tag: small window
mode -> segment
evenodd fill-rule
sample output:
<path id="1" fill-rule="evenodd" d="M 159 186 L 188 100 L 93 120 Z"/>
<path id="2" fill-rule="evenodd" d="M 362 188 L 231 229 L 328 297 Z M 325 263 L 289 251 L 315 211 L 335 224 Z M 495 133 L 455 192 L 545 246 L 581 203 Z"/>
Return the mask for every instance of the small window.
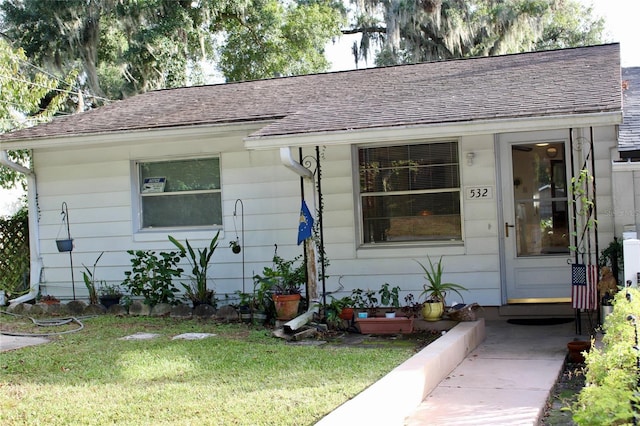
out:
<path id="1" fill-rule="evenodd" d="M 222 212 L 219 158 L 201 158 L 172 161 L 144 162 L 138 162 L 141 229 L 166 227 L 189 227 L 220 226 L 222 222 Z"/>
<path id="2" fill-rule="evenodd" d="M 364 148 L 358 149 L 360 199 L 362 215 L 362 239 L 363 243 L 426 241 L 449 241 L 462 239 L 461 226 L 460 183 L 458 145 L 455 141 L 423 144 Z"/>

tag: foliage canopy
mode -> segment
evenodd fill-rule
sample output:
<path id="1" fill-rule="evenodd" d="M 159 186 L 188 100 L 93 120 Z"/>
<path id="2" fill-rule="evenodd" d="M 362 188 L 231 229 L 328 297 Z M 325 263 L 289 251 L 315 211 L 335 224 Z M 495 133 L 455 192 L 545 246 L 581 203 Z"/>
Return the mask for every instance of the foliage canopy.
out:
<path id="1" fill-rule="evenodd" d="M 375 59 L 377 65 L 419 62 L 466 57 L 494 55 L 546 49 L 572 47 L 601 43 L 604 26 L 604 19 L 592 17 L 592 8 L 584 6 L 573 0 L 350 0 L 355 6 L 355 19 L 347 33 L 362 33 L 361 43 L 353 45 L 353 52 L 357 59 L 368 59 L 374 46 L 379 46 L 380 50 Z"/>

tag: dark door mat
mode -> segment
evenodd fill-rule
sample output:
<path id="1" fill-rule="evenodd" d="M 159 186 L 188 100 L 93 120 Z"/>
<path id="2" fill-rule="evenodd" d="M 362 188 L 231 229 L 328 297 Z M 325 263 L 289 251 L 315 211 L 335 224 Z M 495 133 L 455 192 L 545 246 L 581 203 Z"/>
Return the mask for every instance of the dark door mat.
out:
<path id="1" fill-rule="evenodd" d="M 569 323 L 575 320 L 572 318 L 550 317 L 552 318 L 527 318 L 509 319 L 506 321 L 510 324 L 521 325 L 532 325 L 536 326 L 545 325 L 555 325 Z"/>

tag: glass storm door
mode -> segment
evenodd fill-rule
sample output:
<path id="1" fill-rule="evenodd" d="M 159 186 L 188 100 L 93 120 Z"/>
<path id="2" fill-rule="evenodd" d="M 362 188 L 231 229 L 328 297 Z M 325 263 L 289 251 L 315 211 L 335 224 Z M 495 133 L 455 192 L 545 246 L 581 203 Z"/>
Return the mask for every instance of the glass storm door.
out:
<path id="1" fill-rule="evenodd" d="M 534 143 L 503 144 L 501 153 L 502 163 L 501 167 L 502 173 L 504 257 L 507 299 L 507 303 L 536 303 L 568 301 L 570 296 L 570 267 L 567 262 L 569 258 L 570 230 L 567 175 L 567 167 L 564 142 Z"/>

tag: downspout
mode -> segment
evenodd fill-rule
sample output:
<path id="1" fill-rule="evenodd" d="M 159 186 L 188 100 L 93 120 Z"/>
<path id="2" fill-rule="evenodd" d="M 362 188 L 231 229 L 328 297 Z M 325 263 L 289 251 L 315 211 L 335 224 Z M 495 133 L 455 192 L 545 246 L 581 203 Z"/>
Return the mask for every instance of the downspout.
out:
<path id="1" fill-rule="evenodd" d="M 280 158 L 283 165 L 291 170 L 295 173 L 302 177 L 313 179 L 313 173 L 308 169 L 303 166 L 298 162 L 294 160 L 292 152 L 290 147 L 280 147 Z"/>
<path id="2" fill-rule="evenodd" d="M 39 289 L 39 285 L 42 267 L 42 260 L 40 254 L 40 245 L 36 196 L 36 175 L 32 170 L 10 160 L 6 150 L 0 150 L 0 164 L 16 171 L 26 176 L 28 187 L 27 198 L 28 196 L 28 213 L 30 260 L 30 289 L 28 293 L 11 300 L 10 303 L 20 303 L 36 299 Z"/>

